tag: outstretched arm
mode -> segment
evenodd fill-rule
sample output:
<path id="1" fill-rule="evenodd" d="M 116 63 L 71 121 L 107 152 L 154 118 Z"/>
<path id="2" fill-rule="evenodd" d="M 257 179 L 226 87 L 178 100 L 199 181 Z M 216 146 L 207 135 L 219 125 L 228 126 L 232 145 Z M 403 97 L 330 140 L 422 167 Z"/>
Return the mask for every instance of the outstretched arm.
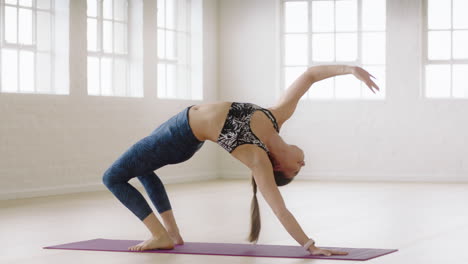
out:
<path id="1" fill-rule="evenodd" d="M 281 125 L 292 116 L 301 97 L 308 91 L 312 84 L 321 80 L 339 75 L 352 74 L 357 78 L 362 81 L 375 93 L 374 89 L 379 90 L 378 86 L 370 79 L 371 75 L 366 71 L 359 67 L 344 65 L 321 65 L 319 66 L 314 66 L 309 68 L 292 83 L 288 88 L 277 104 L 271 108 L 275 111 L 275 115 L 280 126 Z"/>
<path id="2" fill-rule="evenodd" d="M 310 240 L 292 214 L 286 207 L 283 199 L 274 180 L 273 169 L 267 155 L 263 150 L 257 149 L 255 155 L 249 164 L 253 174 L 256 183 L 260 191 L 278 219 L 289 234 L 302 246 L 303 246 Z M 321 249 L 311 244 L 307 249 L 312 255 L 324 255 L 328 256 L 333 255 L 345 255 L 348 253 L 338 251 Z"/>

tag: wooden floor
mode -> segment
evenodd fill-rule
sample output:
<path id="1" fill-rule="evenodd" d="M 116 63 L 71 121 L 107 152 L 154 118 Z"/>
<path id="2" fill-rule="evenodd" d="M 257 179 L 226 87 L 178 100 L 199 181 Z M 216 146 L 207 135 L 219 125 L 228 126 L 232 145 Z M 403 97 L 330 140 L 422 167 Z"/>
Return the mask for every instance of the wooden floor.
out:
<path id="1" fill-rule="evenodd" d="M 468 263 L 468 184 L 315 182 L 297 180 L 290 185 L 280 188 L 288 206 L 308 235 L 314 238 L 319 246 L 386 248 L 399 248 L 398 252 L 365 262 L 367 263 L 394 264 Z M 108 192 L 87 193 L 7 201 L 0 201 L 0 263 L 56 264 L 91 263 L 153 263 L 173 264 L 246 263 L 340 263 L 335 260 L 315 260 L 189 255 L 155 254 L 54 250 L 43 250 L 44 246 L 98 238 L 144 240 L 150 235 L 141 223 Z M 167 189 L 184 239 L 189 242 L 212 242 L 245 243 L 249 226 L 249 212 L 251 188 L 248 180 L 218 180 L 206 182 L 168 185 Z M 297 245 L 282 227 L 262 198 L 260 198 L 263 225 L 259 244 Z M 352 261 L 340 261 L 344 263 L 359 263 Z"/>

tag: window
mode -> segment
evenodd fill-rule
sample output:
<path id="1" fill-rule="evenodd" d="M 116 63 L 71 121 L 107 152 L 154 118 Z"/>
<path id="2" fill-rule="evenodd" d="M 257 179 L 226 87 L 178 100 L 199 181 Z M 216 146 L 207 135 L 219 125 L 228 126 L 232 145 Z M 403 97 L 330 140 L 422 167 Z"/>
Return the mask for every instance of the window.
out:
<path id="1" fill-rule="evenodd" d="M 426 98 L 468 98 L 468 17 L 466 13 L 468 9 L 468 0 L 428 0 L 426 3 L 426 16 L 425 25 L 426 51 L 424 57 L 425 88 L 424 93 Z"/>
<path id="2" fill-rule="evenodd" d="M 202 1 L 198 0 L 157 0 L 157 53 L 158 57 L 157 76 L 157 93 L 159 98 L 170 98 L 200 100 L 202 99 L 202 48 L 202 44 L 201 40 L 202 32 Z"/>
<path id="3" fill-rule="evenodd" d="M 0 0 L 0 91 L 11 93 L 35 93 L 58 94 L 68 94 L 68 13 L 68 1 L 38 0 Z"/>
<path id="4" fill-rule="evenodd" d="M 314 0 L 292 1 L 284 0 L 282 4 L 282 49 L 283 53 L 282 60 L 282 85 L 284 90 L 301 74 L 310 66 L 322 64 L 344 64 L 361 66 L 377 78 L 376 82 L 382 90 L 375 95 L 362 83 L 350 75 L 340 76 L 321 81 L 302 98 L 312 99 L 339 99 L 352 98 L 381 99 L 385 97 L 386 34 L 386 0 Z"/>
<path id="5" fill-rule="evenodd" d="M 129 4 L 127 0 L 87 0 L 87 35 L 88 57 L 87 67 L 88 77 L 88 95 L 116 96 L 139 97 L 143 97 L 143 89 L 141 84 L 132 83 L 132 78 L 137 78 L 141 79 L 141 69 L 137 72 L 131 67 L 138 67 L 132 63 L 133 56 L 129 51 L 131 42 L 129 36 L 130 29 L 129 22 Z M 135 36 L 135 40 L 140 39 Z M 141 66 L 141 57 L 139 62 Z M 137 73 L 138 77 L 134 76 Z"/>

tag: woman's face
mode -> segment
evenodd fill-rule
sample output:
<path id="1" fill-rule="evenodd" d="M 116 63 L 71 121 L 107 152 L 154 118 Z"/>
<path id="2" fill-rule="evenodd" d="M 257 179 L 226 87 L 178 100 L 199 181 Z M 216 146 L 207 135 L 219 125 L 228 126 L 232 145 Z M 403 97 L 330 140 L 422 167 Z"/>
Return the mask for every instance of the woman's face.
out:
<path id="1" fill-rule="evenodd" d="M 291 178 L 295 177 L 299 172 L 302 167 L 305 166 L 304 157 L 304 153 L 300 148 L 295 145 L 289 145 L 287 151 L 287 155 L 285 155 L 284 159 L 280 163 L 281 171 L 283 171 L 286 176 L 286 177 Z"/>

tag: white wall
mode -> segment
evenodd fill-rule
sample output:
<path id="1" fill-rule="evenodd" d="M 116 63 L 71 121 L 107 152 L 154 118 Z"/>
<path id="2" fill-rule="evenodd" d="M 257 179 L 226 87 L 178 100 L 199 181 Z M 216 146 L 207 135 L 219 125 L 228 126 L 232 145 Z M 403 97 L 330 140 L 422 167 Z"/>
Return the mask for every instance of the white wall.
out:
<path id="1" fill-rule="evenodd" d="M 387 5 L 387 96 L 385 101 L 302 101 L 294 116 L 282 129 L 281 134 L 288 143 L 300 145 L 306 153 L 306 166 L 302 170 L 299 177 L 307 179 L 398 181 L 468 181 L 468 144 L 467 140 L 468 126 L 466 114 L 468 110 L 468 100 L 427 100 L 420 96 L 421 74 L 421 24 L 422 0 L 388 0 Z M 255 102 L 266 107 L 275 104 L 279 90 L 279 0 L 220 0 L 219 5 L 219 75 L 220 99 Z M 221 175 L 226 178 L 249 177 L 248 171 L 238 162 L 221 151 Z"/>
<path id="2" fill-rule="evenodd" d="M 468 105 L 466 100 L 427 100 L 420 97 L 420 26 L 421 2 L 409 0 L 388 1 L 387 82 L 386 101 L 305 101 L 301 102 L 295 115 L 283 128 L 281 133 L 287 142 L 300 145 L 306 152 L 306 166 L 299 177 L 306 179 L 401 181 L 468 181 L 468 147 L 466 136 L 468 128 L 465 115 Z M 144 81 L 146 98 L 86 97 L 86 44 L 85 33 L 86 21 L 77 16 L 78 12 L 86 12 L 82 1 L 71 1 L 73 10 L 71 14 L 70 59 L 70 96 L 14 94 L 0 94 L 0 199 L 4 199 L 102 189 L 101 175 L 114 160 L 135 142 L 148 134 L 159 124 L 188 105 L 200 102 L 156 99 L 153 84 L 157 83 L 151 67 L 146 67 Z M 249 101 L 265 106 L 273 105 L 279 94 L 279 0 L 204 0 L 204 87 L 205 101 L 227 100 L 232 101 Z M 226 178 L 249 177 L 248 171 L 225 151 L 208 141 L 204 148 L 188 162 L 156 171 L 165 183 L 213 178 L 219 175 Z M 145 31 L 145 66 L 156 56 L 152 45 L 156 40 L 146 33 L 151 30 L 148 26 Z M 156 8 L 152 0 L 145 0 L 145 14 Z M 145 21 L 149 26 L 153 21 Z"/>
<path id="3" fill-rule="evenodd" d="M 156 99 L 154 71 L 147 67 L 144 80 L 145 88 L 145 98 L 130 98 L 86 96 L 86 20 L 79 13 L 86 14 L 85 1 L 71 1 L 70 22 L 70 74 L 70 95 L 0 94 L 0 199 L 7 199 L 81 191 L 98 190 L 103 189 L 101 178 L 103 173 L 121 154 L 138 140 L 146 136 L 161 123 L 187 106 L 201 101 L 161 100 Z M 215 101 L 217 97 L 217 0 L 204 0 L 204 36 L 203 40 L 204 64 L 204 101 Z M 214 159 L 216 159 L 215 145 L 208 142 L 189 162 L 175 166 L 167 166 L 157 171 L 164 183 L 215 178 L 217 168 Z M 150 46 L 145 46 L 145 58 L 155 58 L 157 50 Z M 156 9 L 154 1 L 145 0 L 145 13 Z M 146 27 L 145 32 L 146 43 L 153 44 L 155 40 L 151 38 Z M 151 21 L 146 21 L 149 26 Z"/>

